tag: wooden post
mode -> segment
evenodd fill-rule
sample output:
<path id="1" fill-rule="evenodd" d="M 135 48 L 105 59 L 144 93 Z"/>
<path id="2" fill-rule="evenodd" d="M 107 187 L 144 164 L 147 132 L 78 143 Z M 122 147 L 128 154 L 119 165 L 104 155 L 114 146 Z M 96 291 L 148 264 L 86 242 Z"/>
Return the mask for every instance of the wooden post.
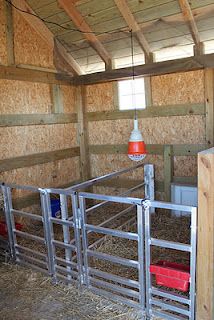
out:
<path id="1" fill-rule="evenodd" d="M 197 269 L 197 307 L 196 320 L 209 320 L 214 319 L 214 188 L 214 148 L 203 151 L 198 154 L 198 234 Z"/>
<path id="2" fill-rule="evenodd" d="M 205 69 L 205 93 L 206 113 L 206 140 L 207 142 L 211 147 L 214 146 L 214 70 L 212 69 Z"/>
<path id="3" fill-rule="evenodd" d="M 63 104 L 63 98 L 60 85 L 54 84 L 52 84 L 51 87 L 52 106 L 52 108 L 51 113 L 63 113 L 64 109 Z"/>
<path id="4" fill-rule="evenodd" d="M 165 145 L 164 148 L 164 197 L 165 201 L 170 202 L 171 200 L 171 184 L 173 177 L 173 161 L 172 150 L 172 146 L 170 145 Z"/>
<path id="5" fill-rule="evenodd" d="M 86 87 L 84 86 L 80 86 L 76 87 L 76 105 L 78 124 L 78 130 L 80 149 L 80 169 L 81 179 L 84 180 L 88 180 L 90 177 L 90 158 L 89 154 L 88 137 L 88 128 L 86 119 L 85 115 L 86 103 Z"/>
<path id="6" fill-rule="evenodd" d="M 13 21 L 12 6 L 7 2 L 5 0 L 5 7 L 6 25 L 6 35 L 7 51 L 7 55 L 8 65 L 13 65 L 15 64 L 14 45 L 14 38 Z"/>
<path id="7" fill-rule="evenodd" d="M 152 93 L 151 76 L 149 77 L 144 77 L 145 85 L 145 93 L 146 107 L 151 107 L 153 104 L 152 97 Z M 148 58 L 145 54 L 145 63 L 153 63 L 155 61 L 155 57 L 153 53 L 150 53 L 150 55 Z"/>

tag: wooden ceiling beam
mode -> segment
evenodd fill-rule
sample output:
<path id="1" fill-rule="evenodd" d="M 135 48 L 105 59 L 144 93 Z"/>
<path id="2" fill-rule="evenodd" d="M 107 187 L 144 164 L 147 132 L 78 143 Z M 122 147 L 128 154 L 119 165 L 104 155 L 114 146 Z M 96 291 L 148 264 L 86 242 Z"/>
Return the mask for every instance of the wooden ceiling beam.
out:
<path id="1" fill-rule="evenodd" d="M 167 74 L 171 73 L 191 71 L 198 70 L 206 68 L 214 68 L 214 54 L 202 54 L 204 55 L 195 56 L 184 58 L 178 59 L 159 62 L 150 63 L 141 65 L 135 67 L 135 76 L 153 76 Z M 78 85 L 86 85 L 93 84 L 102 83 L 110 81 L 116 81 L 131 78 L 132 72 L 132 67 L 125 68 L 115 69 L 110 71 L 98 72 L 93 74 L 89 74 L 77 77 L 71 78 L 71 84 Z M 63 76 L 57 75 L 58 80 L 63 80 Z"/>
<path id="2" fill-rule="evenodd" d="M 106 67 L 106 69 L 111 69 L 112 67 L 112 60 L 110 55 L 106 50 L 103 45 L 99 40 L 85 20 L 77 9 L 72 1 L 62 0 L 58 0 L 59 4 L 71 19 L 76 26 L 78 30 L 80 30 L 89 43 L 94 49 L 102 59 L 105 63 Z"/>
<path id="3" fill-rule="evenodd" d="M 140 27 L 128 6 L 126 0 L 114 0 L 114 1 L 123 17 L 127 24 L 130 29 L 131 29 L 139 43 L 139 44 L 143 51 L 145 55 L 145 61 L 148 62 L 152 62 L 153 58 L 153 55 L 150 49 L 148 42 L 145 37 Z"/>
<path id="4" fill-rule="evenodd" d="M 191 8 L 188 0 L 178 0 L 179 2 L 180 8 L 181 8 L 184 20 L 188 25 L 189 29 L 195 45 L 194 48 L 194 54 L 196 55 L 203 54 L 204 52 L 204 47 L 200 40 L 200 36 Z"/>
<path id="5" fill-rule="evenodd" d="M 33 16 L 33 15 L 18 11 L 27 22 L 37 33 L 45 42 L 50 49 L 54 51 L 56 45 L 57 49 L 60 55 L 69 67 L 70 67 L 71 71 L 74 75 L 79 75 L 83 74 L 83 73 L 79 65 L 75 60 L 67 51 L 62 44 L 58 41 L 54 41 L 54 36 L 52 32 L 46 27 L 45 23 L 38 18 Z M 24 11 L 26 11 L 30 13 L 35 14 L 34 12 L 25 0 L 12 0 L 12 3 L 18 8 Z"/>

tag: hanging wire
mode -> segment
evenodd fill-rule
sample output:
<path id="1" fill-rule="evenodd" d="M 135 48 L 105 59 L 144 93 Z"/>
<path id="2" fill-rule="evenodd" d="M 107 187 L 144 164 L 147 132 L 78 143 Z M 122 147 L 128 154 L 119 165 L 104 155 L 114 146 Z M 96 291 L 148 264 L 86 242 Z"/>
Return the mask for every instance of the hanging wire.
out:
<path id="1" fill-rule="evenodd" d="M 135 79 L 135 75 L 134 58 L 134 49 L 133 36 L 133 32 L 134 31 L 130 30 L 131 36 L 131 49 L 132 65 L 132 102 L 134 109 L 135 107 L 134 112 L 134 118 L 136 121 L 137 117 L 136 101 L 135 92 L 135 82 L 134 84 Z"/>
<path id="2" fill-rule="evenodd" d="M 47 24 L 55 25 L 56 26 L 62 29 L 69 31 L 73 31 L 78 32 L 84 34 L 91 34 L 99 36 L 99 35 L 108 34 L 115 34 L 121 32 L 126 32 L 120 28 L 117 29 L 113 31 L 96 32 L 92 31 L 83 31 L 77 28 L 69 27 L 64 27 L 64 26 L 52 21 L 50 21 L 39 16 L 38 14 L 24 10 L 18 7 L 11 2 L 11 0 L 5 0 L 5 2 L 6 2 L 12 6 L 12 7 L 18 11 L 32 16 Z"/>

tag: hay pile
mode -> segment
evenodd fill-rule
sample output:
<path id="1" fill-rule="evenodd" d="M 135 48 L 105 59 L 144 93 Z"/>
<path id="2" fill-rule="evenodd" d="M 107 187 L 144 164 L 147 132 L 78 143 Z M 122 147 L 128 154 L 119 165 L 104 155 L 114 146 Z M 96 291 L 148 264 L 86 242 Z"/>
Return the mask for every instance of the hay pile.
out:
<path id="1" fill-rule="evenodd" d="M 140 315 L 130 308 L 123 305 L 114 303 L 111 301 L 93 294 L 87 290 L 81 292 L 73 286 L 67 286 L 62 284 L 58 285 L 53 285 L 49 279 L 39 273 L 35 273 L 28 269 L 22 267 L 6 264 L 1 264 L 0 267 L 0 319 L 5 320 L 50 320 L 54 319 L 59 320 L 107 320 L 136 320 L 140 319 Z"/>

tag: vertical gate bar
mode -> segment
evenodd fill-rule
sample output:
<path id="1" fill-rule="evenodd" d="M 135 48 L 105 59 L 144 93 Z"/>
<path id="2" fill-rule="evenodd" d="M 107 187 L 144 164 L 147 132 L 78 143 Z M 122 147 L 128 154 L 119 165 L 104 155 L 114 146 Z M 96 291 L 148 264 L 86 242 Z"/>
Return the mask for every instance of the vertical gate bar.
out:
<path id="1" fill-rule="evenodd" d="M 86 209 L 85 198 L 81 196 L 79 197 L 80 205 L 80 209 L 82 221 L 82 238 L 83 252 L 84 270 L 84 285 L 85 283 L 87 287 L 89 287 L 89 283 L 88 266 L 88 256 L 87 252 L 88 246 L 88 238 L 87 231 L 85 227 L 86 223 Z"/>
<path id="2" fill-rule="evenodd" d="M 195 318 L 195 291 L 196 283 L 195 285 L 196 279 L 196 248 L 197 242 L 196 244 L 197 238 L 196 239 L 197 231 L 197 209 L 193 207 L 191 211 L 191 247 L 190 266 L 190 320 L 194 320 Z"/>
<path id="3" fill-rule="evenodd" d="M 145 198 L 151 200 L 149 201 L 153 201 L 155 198 L 154 177 L 154 165 L 150 164 L 146 164 L 145 166 L 144 164 L 144 173 L 145 191 Z M 151 213 L 153 213 L 155 212 L 155 208 L 151 208 L 150 207 Z"/>
<path id="4" fill-rule="evenodd" d="M 9 244 L 10 248 L 10 252 L 12 259 L 12 260 L 16 261 L 17 257 L 16 254 L 15 243 L 17 243 L 16 236 L 13 230 L 15 226 L 14 225 L 14 221 L 13 217 L 11 213 L 12 205 L 11 194 L 11 190 L 10 188 L 3 185 L 1 186 L 4 199 L 5 220 L 6 221 L 8 236 Z M 9 196 L 10 193 L 10 198 Z"/>
<path id="5" fill-rule="evenodd" d="M 83 271 L 82 252 L 81 238 L 80 231 L 82 226 L 81 225 L 81 218 L 79 213 L 78 202 L 78 197 L 76 192 L 73 192 L 71 196 L 72 203 L 72 207 L 74 226 L 74 230 L 75 242 L 77 258 L 77 264 L 79 279 L 79 285 L 81 286 L 83 283 Z"/>
<path id="6" fill-rule="evenodd" d="M 144 173 L 145 191 L 145 198 L 151 200 L 152 202 L 155 198 L 154 187 L 154 166 L 151 164 L 147 164 L 145 165 L 144 166 Z"/>
<path id="7" fill-rule="evenodd" d="M 142 206 L 137 205 L 137 220 L 138 240 L 138 257 L 139 267 L 138 271 L 140 288 L 139 287 L 140 299 L 140 304 L 142 308 L 143 311 L 145 311 L 145 283 L 144 264 L 144 223 L 143 210 Z"/>
<path id="8" fill-rule="evenodd" d="M 62 220 L 66 221 L 67 219 L 68 221 L 68 209 L 67 200 L 67 196 L 63 194 L 60 194 L 60 198 L 61 216 Z M 69 244 L 71 239 L 70 238 L 70 230 L 68 225 L 64 225 L 62 226 L 63 232 L 63 236 L 64 242 L 65 244 Z M 65 259 L 67 262 L 71 262 L 71 260 L 72 254 L 71 249 L 66 248 L 65 251 Z M 67 266 L 67 269 L 69 273 L 71 270 L 71 266 Z M 71 274 L 68 274 L 67 276 L 68 280 L 71 280 Z"/>
<path id="9" fill-rule="evenodd" d="M 145 203 L 144 202 L 145 221 L 145 258 L 146 278 L 146 314 L 149 319 L 151 315 L 151 276 L 150 272 L 151 256 L 151 244 L 150 223 L 150 207 Z"/>
<path id="10" fill-rule="evenodd" d="M 48 263 L 48 267 L 49 275 L 54 279 L 52 280 L 56 283 L 56 278 L 55 257 L 55 248 L 53 244 L 52 240 L 54 240 L 54 236 L 52 223 L 50 219 L 52 213 L 51 212 L 50 195 L 45 190 L 41 190 L 40 193 L 41 205 L 44 222 L 43 221 L 44 229 L 44 233 L 47 250 Z"/>

